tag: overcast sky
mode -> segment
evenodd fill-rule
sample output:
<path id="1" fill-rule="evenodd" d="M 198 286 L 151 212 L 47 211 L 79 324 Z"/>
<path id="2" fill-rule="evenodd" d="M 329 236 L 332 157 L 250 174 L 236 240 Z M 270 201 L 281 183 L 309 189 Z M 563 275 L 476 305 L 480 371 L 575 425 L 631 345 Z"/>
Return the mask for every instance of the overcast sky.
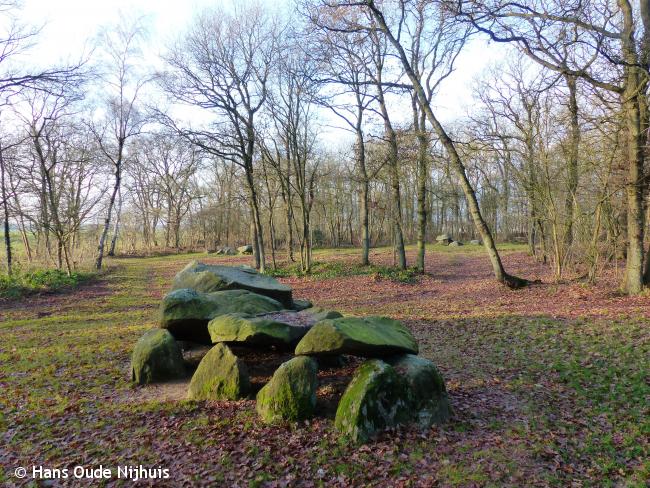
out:
<path id="1" fill-rule="evenodd" d="M 183 32 L 195 13 L 204 8 L 222 3 L 231 4 L 228 0 L 23 0 L 24 7 L 20 15 L 24 21 L 43 28 L 38 40 L 38 47 L 31 51 L 29 61 L 40 66 L 76 58 L 89 49 L 92 39 L 101 28 L 114 24 L 120 19 L 120 12 L 128 16 L 143 17 L 150 33 L 147 51 L 152 57 L 163 51 L 168 42 Z M 435 102 L 439 118 L 448 121 L 464 115 L 471 105 L 471 81 L 490 64 L 501 58 L 501 46 L 489 46 L 483 41 L 475 40 L 468 45 L 457 61 L 456 71 L 443 85 Z M 408 121 L 410 106 L 404 106 L 404 111 L 393 108 L 394 112 L 402 112 L 405 116 L 395 113 L 395 120 Z"/>

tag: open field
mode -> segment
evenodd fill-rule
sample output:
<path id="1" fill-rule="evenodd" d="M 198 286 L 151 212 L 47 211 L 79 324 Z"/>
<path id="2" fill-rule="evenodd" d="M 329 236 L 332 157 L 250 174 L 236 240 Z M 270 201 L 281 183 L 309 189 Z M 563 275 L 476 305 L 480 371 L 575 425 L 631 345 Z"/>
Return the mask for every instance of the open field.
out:
<path id="1" fill-rule="evenodd" d="M 249 263 L 250 258 L 191 255 L 109 261 L 112 271 L 71 292 L 30 297 L 21 301 L 0 301 L 0 484 L 15 485 L 14 468 L 38 465 L 50 467 L 139 465 L 170 468 L 169 486 L 572 486 L 646 486 L 650 479 L 650 296 L 625 297 L 617 293 L 613 273 L 594 287 L 579 283 L 549 283 L 548 269 L 534 262 L 516 245 L 504 250 L 504 263 L 510 272 L 543 283 L 515 292 L 494 284 L 490 266 L 480 248 L 438 248 L 427 255 L 428 274 L 407 284 L 373 273 L 280 278 L 294 288 L 294 296 L 349 314 L 381 314 L 405 321 L 421 344 L 421 354 L 435 362 L 445 377 L 455 415 L 450 424 L 424 432 L 406 428 L 390 432 L 364 447 L 340 442 L 329 418 L 323 417 L 298 425 L 265 426 L 256 417 L 253 401 L 196 403 L 183 400 L 186 383 L 134 389 L 129 382 L 129 355 L 141 333 L 156 325 L 156 308 L 176 271 L 193 257 L 216 263 Z M 330 269 L 352 269 L 358 250 L 316 252 L 314 259 Z M 374 250 L 373 263 L 391 264 L 390 249 Z"/>

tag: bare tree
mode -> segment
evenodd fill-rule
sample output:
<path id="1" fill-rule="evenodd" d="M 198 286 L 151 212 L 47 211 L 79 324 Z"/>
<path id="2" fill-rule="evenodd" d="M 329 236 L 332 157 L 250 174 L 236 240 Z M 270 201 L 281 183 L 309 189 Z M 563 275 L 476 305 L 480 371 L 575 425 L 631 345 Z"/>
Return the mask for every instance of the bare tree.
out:
<path id="1" fill-rule="evenodd" d="M 650 264 L 646 263 L 644 273 L 644 237 L 645 223 L 644 200 L 648 185 L 645 173 L 645 150 L 649 117 L 647 99 L 649 82 L 648 69 L 650 65 L 650 7 L 646 0 L 640 0 L 637 7 L 630 0 L 622 0 L 615 3 L 597 0 L 574 3 L 569 9 L 562 1 L 538 2 L 523 4 L 501 1 L 477 2 L 468 0 L 457 3 L 454 8 L 457 13 L 494 41 L 514 43 L 525 54 L 542 66 L 570 79 L 581 79 L 598 89 L 617 95 L 627 126 L 628 173 L 627 178 L 627 249 L 626 270 L 623 287 L 630 294 L 639 293 L 650 279 Z"/>
<path id="2" fill-rule="evenodd" d="M 161 115 L 165 123 L 173 127 L 182 135 L 205 151 L 221 159 L 231 161 L 241 167 L 244 171 L 253 229 L 256 266 L 263 272 L 265 267 L 264 235 L 255 173 L 256 129 L 256 116 L 267 100 L 269 79 L 273 64 L 277 61 L 278 42 L 282 35 L 277 21 L 267 15 L 260 6 L 250 4 L 244 6 L 238 5 L 232 13 L 219 9 L 206 11 L 197 17 L 193 26 L 179 43 L 165 56 L 169 69 L 162 78 L 162 86 L 174 102 L 203 109 L 212 115 L 212 120 L 206 127 L 182 126 L 168 116 Z"/>
<path id="3" fill-rule="evenodd" d="M 316 179 L 319 163 L 313 152 L 317 134 L 314 122 L 318 84 L 315 80 L 318 66 L 303 50 L 294 45 L 285 47 L 277 65 L 273 87 L 270 92 L 268 110 L 274 129 L 269 141 L 262 141 L 261 147 L 265 157 L 273 166 L 281 184 L 281 193 L 288 208 L 292 208 L 292 194 L 297 197 L 300 209 L 301 232 L 299 236 L 302 270 L 307 272 L 311 269 L 312 251 L 310 217 L 313 204 Z M 291 258 L 291 238 L 293 225 L 289 217 L 294 218 L 294 211 L 287 211 L 287 227 L 289 237 L 288 250 Z M 294 33 L 293 38 L 297 40 Z"/>
<path id="4" fill-rule="evenodd" d="M 140 71 L 135 63 L 140 57 L 139 43 L 145 34 L 138 21 L 131 23 L 124 20 L 114 28 L 103 33 L 103 46 L 106 51 L 106 68 L 100 77 L 105 95 L 103 102 L 104 113 L 101 121 L 92 121 L 90 127 L 96 138 L 100 150 L 112 168 L 114 180 L 107 207 L 106 214 L 100 235 L 95 266 L 99 270 L 102 266 L 106 240 L 113 217 L 114 206 L 122 183 L 123 169 L 129 140 L 139 135 L 147 119 L 139 109 L 138 105 L 143 87 L 150 81 L 150 77 Z"/>
<path id="5" fill-rule="evenodd" d="M 80 62 L 74 65 L 58 67 L 40 70 L 29 70 L 19 69 L 16 63 L 10 61 L 24 53 L 34 46 L 39 30 L 25 26 L 17 17 L 22 3 L 17 0 L 0 0 L 0 13 L 3 17 L 2 32 L 0 36 L 0 106 L 11 105 L 14 97 L 26 89 L 44 92 L 59 92 L 62 86 L 73 81 L 79 82 L 83 76 L 81 69 L 84 63 Z M 8 274 L 11 274 L 12 266 L 11 237 L 9 233 L 9 198 L 6 186 L 7 182 L 5 156 L 2 151 L 9 149 L 14 145 L 7 146 L 0 145 L 0 160 L 2 200 L 5 225 L 5 241 Z"/>
<path id="6" fill-rule="evenodd" d="M 354 158 L 360 187 L 359 204 L 362 254 L 361 259 L 362 266 L 370 264 L 369 257 L 371 243 L 369 222 L 370 204 L 370 182 L 376 174 L 369 170 L 366 160 L 366 139 L 365 126 L 366 118 L 375 97 L 372 93 L 372 80 L 366 67 L 372 64 L 372 54 L 365 34 L 348 31 L 334 12 L 326 8 L 322 9 L 317 5 L 307 11 L 311 22 L 316 27 L 315 42 L 321 49 L 314 49 L 312 54 L 320 61 L 322 73 L 318 80 L 329 88 L 319 96 L 319 103 L 328 108 L 345 123 L 345 128 L 353 133 L 355 138 L 354 148 L 355 154 Z"/>
<path id="7" fill-rule="evenodd" d="M 375 23 L 379 31 L 388 39 L 410 82 L 420 105 L 440 142 L 446 151 L 452 166 L 458 176 L 474 223 L 482 239 L 491 262 L 496 279 L 507 286 L 516 288 L 527 285 L 527 281 L 510 275 L 505 271 L 492 234 L 481 213 L 476 193 L 467 175 L 465 166 L 453 140 L 435 115 L 420 76 L 413 67 L 402 37 L 404 25 L 411 20 L 408 7 L 411 2 L 384 2 L 380 4 L 372 0 L 367 0 L 362 2 L 340 1 L 333 2 L 323 1 L 326 6 L 337 11 L 338 18 L 346 19 L 346 31 L 369 32 L 373 27 L 362 22 L 363 16 L 359 17 L 358 10 L 361 9 L 368 13 Z M 435 8 L 442 9 L 443 5 L 433 1 Z M 459 35 L 466 36 L 468 31 L 461 29 Z M 385 12 L 391 13 L 389 18 Z"/>

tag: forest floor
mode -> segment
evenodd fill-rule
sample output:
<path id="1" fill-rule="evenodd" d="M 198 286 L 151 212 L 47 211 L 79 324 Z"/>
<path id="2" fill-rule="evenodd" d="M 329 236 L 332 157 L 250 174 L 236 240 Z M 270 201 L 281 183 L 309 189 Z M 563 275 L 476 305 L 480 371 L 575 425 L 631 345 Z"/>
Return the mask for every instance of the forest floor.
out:
<path id="1" fill-rule="evenodd" d="M 192 258 L 215 263 L 250 263 L 250 258 L 191 255 L 110 260 L 111 271 L 73 291 L 0 301 L 0 485 L 31 484 L 31 465 L 51 468 L 140 466 L 169 468 L 170 480 L 148 482 L 153 486 L 646 486 L 650 479 L 650 296 L 626 297 L 617 292 L 616 270 L 610 270 L 596 286 L 577 282 L 552 283 L 548 268 L 535 262 L 516 246 L 505 249 L 503 258 L 508 272 L 543 282 L 515 292 L 495 284 L 481 248 L 432 249 L 427 258 L 428 274 L 405 283 L 374 273 L 353 273 L 359 250 L 319 252 L 314 258 L 328 269 L 349 272 L 280 278 L 294 287 L 294 296 L 349 314 L 381 314 L 405 321 L 420 342 L 421 355 L 435 361 L 445 378 L 455 414 L 448 424 L 422 432 L 410 427 L 389 431 L 370 444 L 358 446 L 339 440 L 329 414 L 298 425 L 266 426 L 257 419 L 252 399 L 236 402 L 192 402 L 183 399 L 186 383 L 136 388 L 130 384 L 130 352 L 143 332 L 156 325 L 156 309 L 174 274 Z M 372 262 L 388 266 L 392 258 L 390 250 L 373 250 Z M 15 467 L 28 467 L 28 477 L 21 481 L 14 477 Z M 71 478 L 49 484 L 89 485 Z M 112 477 L 105 485 L 132 484 Z"/>

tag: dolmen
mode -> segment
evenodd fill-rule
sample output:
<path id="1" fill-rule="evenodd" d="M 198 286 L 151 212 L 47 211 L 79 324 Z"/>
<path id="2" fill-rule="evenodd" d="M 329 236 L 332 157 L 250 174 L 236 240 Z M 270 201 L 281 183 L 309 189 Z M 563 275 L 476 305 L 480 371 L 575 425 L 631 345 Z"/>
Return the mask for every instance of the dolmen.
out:
<path id="1" fill-rule="evenodd" d="M 406 325 L 390 318 L 374 316 L 356 317 L 343 315 L 336 311 L 313 307 L 309 300 L 294 299 L 290 287 L 249 267 L 240 266 L 207 265 L 193 260 L 174 277 L 171 290 L 161 301 L 159 327 L 145 333 L 135 346 L 132 357 L 131 371 L 132 381 L 139 385 L 183 379 L 191 373 L 181 351 L 193 344 L 210 345 L 209 349 L 194 371 L 188 389 L 188 399 L 199 401 L 256 399 L 256 409 L 262 421 L 269 423 L 303 421 L 318 414 L 317 390 L 319 369 L 330 368 L 346 356 L 355 356 L 364 359 L 353 375 L 338 404 L 334 424 L 341 434 L 357 442 L 367 442 L 387 428 L 412 423 L 424 429 L 448 420 L 452 412 L 443 378 L 433 362 L 419 356 L 418 343 Z M 270 379 L 256 394 L 253 390 L 247 364 L 233 352 L 242 348 L 259 348 L 284 354 L 292 352 L 293 357 L 279 366 Z"/>

